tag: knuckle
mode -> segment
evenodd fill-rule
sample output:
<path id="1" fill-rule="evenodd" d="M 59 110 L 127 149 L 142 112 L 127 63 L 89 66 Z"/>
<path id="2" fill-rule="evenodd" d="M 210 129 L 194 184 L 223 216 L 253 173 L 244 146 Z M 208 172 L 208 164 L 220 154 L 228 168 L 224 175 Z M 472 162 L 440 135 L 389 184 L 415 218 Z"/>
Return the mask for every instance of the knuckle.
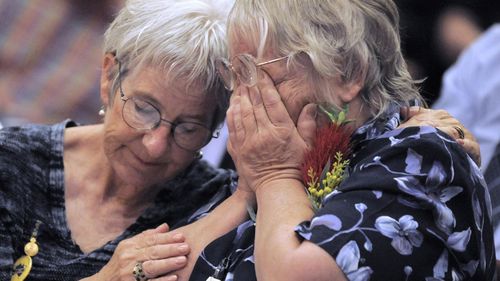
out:
<path id="1" fill-rule="evenodd" d="M 152 235 L 147 235 L 145 238 L 145 242 L 148 246 L 152 246 L 157 244 L 158 242 L 158 234 L 154 234 Z"/>
<path id="2" fill-rule="evenodd" d="M 131 239 L 125 239 L 118 243 L 117 249 L 120 249 L 129 247 L 132 243 Z"/>
<path id="3" fill-rule="evenodd" d="M 142 263 L 142 267 L 143 273 L 147 276 L 154 276 L 153 267 L 152 265 L 153 261 L 146 261 Z"/>
<path id="4" fill-rule="evenodd" d="M 447 116 L 449 115 L 448 112 L 443 109 L 438 109 L 437 111 L 436 109 L 436 114 L 440 115 L 441 116 Z"/>
<path id="5" fill-rule="evenodd" d="M 121 267 L 119 270 L 118 274 L 124 279 L 121 280 L 126 280 L 127 277 L 128 279 L 131 275 L 131 268 L 130 270 L 126 270 L 129 268 Z"/>
<path id="6" fill-rule="evenodd" d="M 152 260 L 159 259 L 160 257 L 160 252 L 158 248 L 159 247 L 150 247 L 150 249 L 148 255 L 147 255 L 150 260 Z"/>

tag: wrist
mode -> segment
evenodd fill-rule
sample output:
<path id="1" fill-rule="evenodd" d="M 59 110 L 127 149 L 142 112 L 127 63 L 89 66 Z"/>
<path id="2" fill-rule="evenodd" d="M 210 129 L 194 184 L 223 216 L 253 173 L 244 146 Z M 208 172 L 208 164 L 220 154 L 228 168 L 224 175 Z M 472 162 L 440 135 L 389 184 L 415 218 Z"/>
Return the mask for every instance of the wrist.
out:
<path id="1" fill-rule="evenodd" d="M 264 196 L 271 193 L 278 192 L 289 192 L 291 191 L 304 192 L 305 195 L 305 188 L 301 180 L 301 179 L 289 177 L 287 178 L 275 178 L 267 180 L 262 181 L 255 189 L 255 194 L 257 198 Z"/>
<path id="2" fill-rule="evenodd" d="M 95 274 L 80 281 L 100 281 L 107 280 L 111 281 L 115 279 L 111 278 L 112 275 L 108 274 L 108 267 L 110 267 L 106 264 L 102 269 Z"/>
<path id="3" fill-rule="evenodd" d="M 261 188 L 256 191 L 256 196 L 259 210 L 257 213 L 257 223 L 268 225 L 272 228 L 275 228 L 279 225 L 289 230 L 292 229 L 302 221 L 310 219 L 313 215 L 313 208 L 305 190 L 305 188 L 301 181 L 294 179 L 284 179 L 280 180 L 275 180 L 267 183 L 265 188 Z"/>
<path id="4" fill-rule="evenodd" d="M 232 195 L 235 199 L 237 201 L 248 206 L 255 207 L 256 205 L 256 197 L 254 192 L 252 191 L 237 189 Z"/>

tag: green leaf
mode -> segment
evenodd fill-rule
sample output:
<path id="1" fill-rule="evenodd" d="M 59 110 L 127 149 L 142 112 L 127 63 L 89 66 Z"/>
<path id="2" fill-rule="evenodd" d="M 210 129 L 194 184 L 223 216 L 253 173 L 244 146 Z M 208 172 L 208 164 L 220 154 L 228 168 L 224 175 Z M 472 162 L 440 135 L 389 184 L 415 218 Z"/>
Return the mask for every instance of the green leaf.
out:
<path id="1" fill-rule="evenodd" d="M 324 189 L 323 180 L 324 179 L 326 178 L 326 175 L 330 170 L 332 163 L 332 162 L 331 158 L 329 158 L 323 169 L 319 180 L 321 190 L 322 189 Z"/>

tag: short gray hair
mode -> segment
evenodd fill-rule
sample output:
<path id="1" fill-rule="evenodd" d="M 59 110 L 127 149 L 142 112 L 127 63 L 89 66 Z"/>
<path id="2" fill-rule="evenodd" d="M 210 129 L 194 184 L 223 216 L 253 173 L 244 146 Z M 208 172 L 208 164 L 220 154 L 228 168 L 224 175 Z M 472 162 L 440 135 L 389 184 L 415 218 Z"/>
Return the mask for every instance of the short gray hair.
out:
<path id="1" fill-rule="evenodd" d="M 153 66 L 167 72 L 171 81 L 181 77 L 188 80 L 188 87 L 195 84 L 202 85 L 207 95 L 212 95 L 219 101 L 214 126 L 223 121 L 228 105 L 229 94 L 225 89 L 216 72 L 215 61 L 218 57 L 227 57 L 226 36 L 226 27 L 227 11 L 218 1 L 202 0 L 128 0 L 123 8 L 118 14 L 105 33 L 104 48 L 104 53 L 113 53 L 120 62 L 123 69 L 139 68 L 143 66 Z M 117 68 L 110 76 L 114 81 L 112 89 L 116 93 Z"/>
<path id="2" fill-rule="evenodd" d="M 326 82 L 331 78 L 340 77 L 345 84 L 362 82 L 361 96 L 364 104 L 372 117 L 378 116 L 386 110 L 393 101 L 401 105 L 407 105 L 416 100 L 423 104 L 423 99 L 419 93 L 414 80 L 410 76 L 400 48 L 399 19 L 397 8 L 392 0 L 271 0 L 237 0 L 228 18 L 228 30 L 229 40 L 239 38 L 255 45 L 260 55 L 265 47 L 272 48 L 278 51 L 280 55 L 291 55 L 288 63 L 300 63 L 300 54 L 307 54 L 309 64 L 313 69 L 310 77 L 317 80 L 318 92 L 316 98 L 322 101 L 331 102 L 332 91 Z M 254 38 L 245 39 L 250 33 Z"/>

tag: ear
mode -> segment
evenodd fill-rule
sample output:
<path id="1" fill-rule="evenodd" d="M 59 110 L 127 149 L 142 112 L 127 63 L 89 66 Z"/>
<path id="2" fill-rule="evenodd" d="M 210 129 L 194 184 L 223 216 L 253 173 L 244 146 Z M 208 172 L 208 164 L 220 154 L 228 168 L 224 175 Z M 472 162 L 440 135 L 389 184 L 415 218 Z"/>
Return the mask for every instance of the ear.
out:
<path id="1" fill-rule="evenodd" d="M 103 59 L 102 64 L 102 68 L 100 80 L 100 95 L 101 101 L 104 107 L 108 107 L 110 102 L 110 95 L 115 94 L 111 92 L 112 88 L 113 78 L 111 74 L 113 73 L 113 68 L 116 67 L 116 60 L 114 55 L 110 53 L 106 53 Z"/>
<path id="2" fill-rule="evenodd" d="M 339 87 L 340 91 L 339 92 L 339 96 L 341 100 L 344 104 L 347 104 L 351 102 L 356 98 L 357 98 L 362 88 L 362 84 L 361 81 L 356 81 L 345 83 L 347 82 L 339 81 Z"/>

